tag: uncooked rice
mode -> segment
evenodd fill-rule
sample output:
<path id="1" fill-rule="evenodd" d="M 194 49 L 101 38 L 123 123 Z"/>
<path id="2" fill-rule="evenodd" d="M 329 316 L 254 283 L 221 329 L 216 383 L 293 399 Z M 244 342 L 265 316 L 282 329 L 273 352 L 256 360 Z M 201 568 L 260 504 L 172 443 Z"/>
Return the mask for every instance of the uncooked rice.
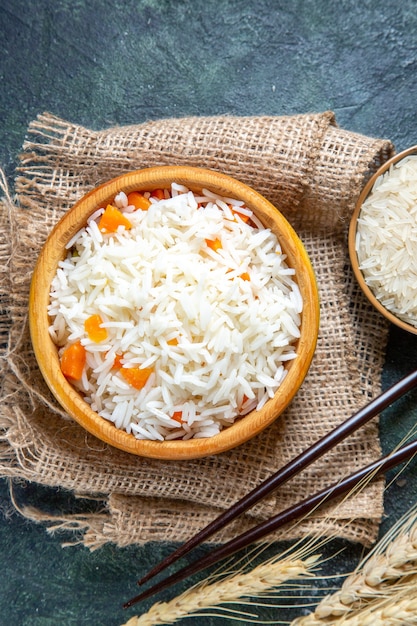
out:
<path id="1" fill-rule="evenodd" d="M 416 327 L 417 323 L 417 155 L 410 155 L 390 167 L 388 171 L 378 178 L 371 192 L 362 205 L 357 225 L 356 246 L 359 265 L 366 283 L 382 305 L 400 319 Z"/>
<path id="2" fill-rule="evenodd" d="M 89 219 L 88 223 L 67 245 L 68 255 L 60 264 L 52 284 L 49 312 L 51 318 L 50 335 L 59 348 L 60 357 L 68 345 L 79 342 L 86 348 L 86 366 L 79 381 L 71 381 L 94 411 L 137 438 L 159 440 L 213 436 L 253 409 L 259 409 L 274 395 L 286 374 L 286 363 L 296 357 L 296 342 L 300 335 L 302 297 L 294 278 L 295 270 L 287 265 L 278 240 L 241 201 L 218 196 L 205 189 L 199 196 L 174 182 L 161 200 L 145 194 L 151 203 L 148 210 L 134 210 L 122 190 L 111 203 L 128 218 L 132 226 L 129 231 L 120 225 L 115 233 L 102 233 L 98 225 L 105 208 L 98 209 Z M 120 373 L 125 368 L 150 368 L 151 373 L 142 389 L 133 388 Z M 90 339 L 83 325 L 88 317 L 99 314 L 107 334 L 106 340 L 97 342 Z M 212 249 L 209 244 L 217 240 L 221 242 L 220 249 Z M 116 354 L 121 358 L 119 369 L 114 367 Z"/>

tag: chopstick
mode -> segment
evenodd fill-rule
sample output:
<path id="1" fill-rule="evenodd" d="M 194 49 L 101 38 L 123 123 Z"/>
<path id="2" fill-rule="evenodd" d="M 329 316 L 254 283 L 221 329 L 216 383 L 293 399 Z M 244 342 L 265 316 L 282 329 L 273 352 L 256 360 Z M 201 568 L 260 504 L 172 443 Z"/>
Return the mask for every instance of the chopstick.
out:
<path id="1" fill-rule="evenodd" d="M 278 514 L 226 543 L 195 562 L 181 569 L 125 603 L 122 608 L 129 608 L 140 601 L 150 597 L 159 592 L 212 565 L 259 540 L 288 523 L 306 515 L 323 504 L 332 500 L 357 486 L 365 479 L 373 479 L 382 473 L 413 457 L 417 452 L 417 440 L 414 440 L 386 456 L 385 456 L 336 483 Z"/>
<path id="2" fill-rule="evenodd" d="M 251 491 L 227 510 L 174 551 L 142 577 L 137 584 L 142 585 L 197 546 L 220 529 L 224 527 L 237 517 L 253 506 L 263 498 L 293 477 L 345 438 L 367 422 L 417 385 L 417 369 L 399 381 L 360 410 L 311 446 Z"/>

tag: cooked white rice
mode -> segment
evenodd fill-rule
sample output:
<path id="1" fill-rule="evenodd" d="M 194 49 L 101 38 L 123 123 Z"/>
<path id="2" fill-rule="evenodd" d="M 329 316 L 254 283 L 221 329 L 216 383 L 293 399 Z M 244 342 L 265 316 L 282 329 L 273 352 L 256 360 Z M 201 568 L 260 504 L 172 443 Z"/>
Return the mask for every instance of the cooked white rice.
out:
<path id="1" fill-rule="evenodd" d="M 263 227 L 241 201 L 217 196 L 205 189 L 200 197 L 174 183 L 163 201 L 154 199 L 148 210 L 132 210 L 123 191 L 117 195 L 113 204 L 126 214 L 132 225 L 131 231 L 120 227 L 116 233 L 103 234 L 97 226 L 104 209 L 98 210 L 68 245 L 69 255 L 60 264 L 52 284 L 49 311 L 52 321 L 49 332 L 62 353 L 65 346 L 78 341 L 87 349 L 87 363 L 82 378 L 74 384 L 97 413 L 138 438 L 158 440 L 212 436 L 254 408 L 260 409 L 275 393 L 286 375 L 286 363 L 296 357 L 295 345 L 300 335 L 301 294 L 275 235 Z M 153 372 L 142 390 L 133 389 L 113 366 L 115 354 L 123 354 L 122 367 L 153 367 Z M 93 314 L 100 314 L 108 334 L 107 340 L 97 343 L 91 341 L 84 330 L 84 321 Z M 215 252 L 205 242 L 219 238 L 223 247 Z M 182 423 L 172 417 L 179 412 Z M 249 214 L 251 222 L 244 221 Z"/>
<path id="2" fill-rule="evenodd" d="M 383 176 L 379 177 L 361 209 L 357 227 L 356 243 L 359 265 L 366 283 L 383 306 L 402 320 L 417 327 L 417 155 L 412 155 L 391 166 Z"/>

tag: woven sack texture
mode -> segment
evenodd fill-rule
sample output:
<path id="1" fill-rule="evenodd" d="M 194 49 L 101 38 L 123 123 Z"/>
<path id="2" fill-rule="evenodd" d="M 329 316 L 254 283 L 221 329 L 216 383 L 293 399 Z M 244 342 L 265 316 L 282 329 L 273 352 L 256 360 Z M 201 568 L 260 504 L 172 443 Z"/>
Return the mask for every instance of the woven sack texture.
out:
<path id="1" fill-rule="evenodd" d="M 150 121 L 141 124 L 93 131 L 46 113 L 30 123 L 15 181 L 15 198 L 5 195 L 1 205 L 1 288 L 5 312 L 0 320 L 5 353 L 2 360 L 0 475 L 70 490 L 76 494 L 103 499 L 103 513 L 79 516 L 64 513 L 55 523 L 78 533 L 77 538 L 93 549 L 109 541 L 121 545 L 152 541 L 182 541 L 351 414 L 379 392 L 388 326 L 368 303 L 356 285 L 347 257 L 347 230 L 353 206 L 366 180 L 393 152 L 392 143 L 339 129 L 331 112 L 278 117 L 198 117 Z M 282 417 L 252 441 L 221 455 L 184 462 L 167 462 L 136 457 L 107 446 L 84 431 L 57 404 L 42 379 L 31 346 L 27 320 L 29 286 L 36 258 L 52 226 L 79 198 L 94 187 L 126 171 L 155 165 L 190 165 L 220 170 L 250 185 L 272 202 L 294 226 L 308 251 L 317 277 L 321 302 L 321 324 L 317 348 L 310 371 L 294 401 Z M 220 542 L 327 486 L 329 477 L 335 480 L 376 459 L 380 453 L 376 418 L 212 539 Z M 376 537 L 383 508 L 383 480 L 378 480 L 350 499 L 328 506 L 297 525 L 282 530 L 277 537 L 290 538 L 314 532 L 334 534 L 369 545 Z M 25 511 L 29 518 L 48 519 L 42 512 Z"/>

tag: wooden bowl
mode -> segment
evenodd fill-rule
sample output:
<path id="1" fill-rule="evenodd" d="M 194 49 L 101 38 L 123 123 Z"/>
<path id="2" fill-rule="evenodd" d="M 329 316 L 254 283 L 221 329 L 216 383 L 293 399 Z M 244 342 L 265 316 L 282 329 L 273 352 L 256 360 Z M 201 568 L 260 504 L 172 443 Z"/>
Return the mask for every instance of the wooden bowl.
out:
<path id="1" fill-rule="evenodd" d="M 198 168 L 178 166 L 167 166 L 144 169 L 127 173 L 100 186 L 89 193 L 73 206 L 55 227 L 49 236 L 40 254 L 32 279 L 29 304 L 30 331 L 35 355 L 46 383 L 62 407 L 83 427 L 101 440 L 124 451 L 146 457 L 171 460 L 192 459 L 220 453 L 240 445 L 259 433 L 274 421 L 286 408 L 298 390 L 308 370 L 315 350 L 319 323 L 319 306 L 317 288 L 314 273 L 307 254 L 300 240 L 290 225 L 277 209 L 258 193 L 243 183 L 217 172 Z M 288 373 L 274 397 L 259 411 L 253 411 L 213 437 L 201 439 L 158 441 L 140 440 L 120 429 L 94 412 L 62 374 L 56 347 L 48 332 L 49 321 L 47 311 L 51 283 L 56 272 L 59 261 L 65 257 L 65 245 L 86 223 L 88 217 L 98 208 L 110 203 L 119 191 L 146 190 L 168 187 L 174 181 L 196 191 L 207 188 L 224 196 L 241 199 L 257 216 L 265 226 L 271 228 L 278 238 L 289 265 L 296 269 L 296 277 L 304 303 L 301 326 L 301 336 L 296 347 L 299 356 L 288 364 Z"/>
<path id="2" fill-rule="evenodd" d="M 363 204 L 371 193 L 377 180 L 393 166 L 403 159 L 413 154 L 417 154 L 417 146 L 413 146 L 395 155 L 379 168 L 369 180 L 363 189 L 357 201 L 350 223 L 348 241 L 349 252 L 351 264 L 356 278 L 363 292 L 374 307 L 386 318 L 395 325 L 413 334 L 417 334 L 417 327 L 410 324 L 397 317 L 394 313 L 387 309 L 376 297 L 370 287 L 366 284 L 364 276 L 359 266 L 358 257 L 356 247 L 356 238 L 358 226 L 358 222 Z"/>

